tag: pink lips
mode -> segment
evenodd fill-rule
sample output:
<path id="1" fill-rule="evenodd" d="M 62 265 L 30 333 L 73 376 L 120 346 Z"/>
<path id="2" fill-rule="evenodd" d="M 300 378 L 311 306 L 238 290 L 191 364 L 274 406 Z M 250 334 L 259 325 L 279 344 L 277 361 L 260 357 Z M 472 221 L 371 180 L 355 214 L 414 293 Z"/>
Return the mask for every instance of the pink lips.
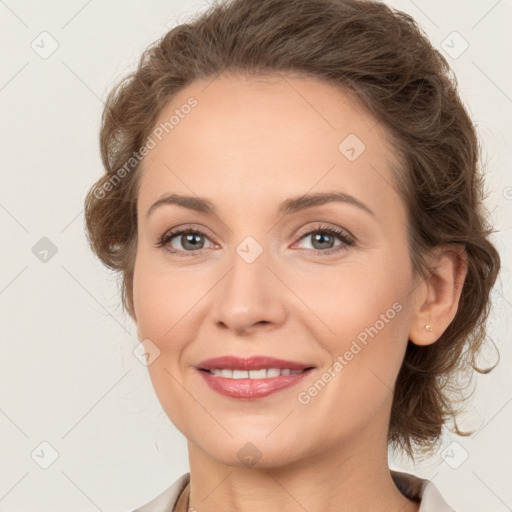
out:
<path id="1" fill-rule="evenodd" d="M 264 356 L 255 356 L 245 359 L 232 356 L 225 356 L 202 361 L 197 365 L 198 371 L 212 390 L 229 397 L 247 400 L 262 398 L 280 390 L 291 387 L 299 382 L 307 375 L 313 371 L 313 365 L 290 361 Z M 268 369 L 269 368 L 304 370 L 296 375 L 282 375 L 277 377 L 260 379 L 252 379 L 248 378 L 236 379 L 211 375 L 207 370 L 217 369 L 246 370 Z"/>

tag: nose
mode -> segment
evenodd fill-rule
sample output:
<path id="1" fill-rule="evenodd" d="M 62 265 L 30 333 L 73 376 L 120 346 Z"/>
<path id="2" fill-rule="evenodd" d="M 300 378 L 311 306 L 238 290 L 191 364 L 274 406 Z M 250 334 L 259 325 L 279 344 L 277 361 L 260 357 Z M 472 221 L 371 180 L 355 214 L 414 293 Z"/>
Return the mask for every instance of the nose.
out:
<path id="1" fill-rule="evenodd" d="M 287 312 L 286 302 L 289 292 L 284 284 L 276 275 L 275 269 L 271 269 L 272 263 L 265 249 L 253 262 L 234 251 L 230 263 L 230 269 L 217 286 L 212 298 L 214 303 L 211 313 L 217 326 L 223 329 L 232 331 L 237 335 L 247 334 L 260 329 L 272 329 L 282 325 L 286 318 Z"/>

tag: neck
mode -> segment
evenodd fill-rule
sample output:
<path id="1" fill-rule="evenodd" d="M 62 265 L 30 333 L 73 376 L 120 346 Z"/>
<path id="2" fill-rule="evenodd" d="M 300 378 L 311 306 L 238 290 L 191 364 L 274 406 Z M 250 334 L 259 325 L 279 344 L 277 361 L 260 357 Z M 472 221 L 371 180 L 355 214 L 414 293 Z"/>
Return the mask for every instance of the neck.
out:
<path id="1" fill-rule="evenodd" d="M 403 512 L 417 512 L 419 505 L 401 494 L 393 482 L 388 465 L 386 441 L 379 447 L 366 442 L 361 442 L 348 442 L 336 449 L 330 448 L 313 456 L 276 467 L 251 467 L 224 464 L 213 458 L 194 443 L 189 442 L 190 483 L 189 506 L 201 512 L 211 512 L 221 510 L 225 512 L 255 512 L 263 509 L 267 512 L 295 512 L 300 509 L 310 512 L 347 512 L 357 510 L 368 512 L 398 511 Z"/>

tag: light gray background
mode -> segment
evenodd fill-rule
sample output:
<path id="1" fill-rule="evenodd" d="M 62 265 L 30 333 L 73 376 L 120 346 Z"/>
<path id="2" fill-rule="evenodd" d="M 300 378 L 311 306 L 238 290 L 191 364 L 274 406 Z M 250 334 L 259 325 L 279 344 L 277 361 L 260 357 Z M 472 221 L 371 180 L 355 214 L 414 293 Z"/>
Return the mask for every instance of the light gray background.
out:
<path id="1" fill-rule="evenodd" d="M 152 0 L 70 1 L 0 0 L 0 64 L 1 154 L 0 224 L 2 233 L 0 285 L 0 510 L 5 511 L 128 511 L 154 497 L 188 469 L 185 438 L 171 425 L 156 399 L 146 368 L 131 354 L 137 343 L 135 327 L 122 314 L 116 278 L 90 254 L 84 234 L 83 201 L 86 191 L 102 172 L 98 146 L 99 120 L 108 89 L 135 66 L 138 56 L 149 44 L 208 2 L 200 1 Z M 420 23 L 436 47 L 448 49 L 447 57 L 459 80 L 461 94 L 479 129 L 487 168 L 488 208 L 498 232 L 494 239 L 503 257 L 503 274 L 493 294 L 494 309 L 490 335 L 501 351 L 501 364 L 490 374 L 477 378 L 475 397 L 462 426 L 479 429 L 469 438 L 445 433 L 442 453 L 415 466 L 396 458 L 391 465 L 433 480 L 447 501 L 460 512 L 504 512 L 512 509 L 512 445 L 510 439 L 512 408 L 510 321 L 512 307 L 510 261 L 512 205 L 512 179 L 510 151 L 512 96 L 512 69 L 510 65 L 512 6 L 511 0 L 454 1 L 395 0 L 388 3 L 411 14 Z M 46 236 L 58 250 L 43 263 L 32 251 L 35 245 Z M 30 45 L 49 50 L 51 38 L 39 35 L 46 30 L 59 45 L 54 53 L 43 59 Z M 493 362 L 496 355 L 491 347 L 481 362 Z M 458 32 L 470 47 L 458 57 L 463 42 L 453 31 Z M 52 461 L 52 449 L 59 456 L 46 470 L 40 467 Z"/>

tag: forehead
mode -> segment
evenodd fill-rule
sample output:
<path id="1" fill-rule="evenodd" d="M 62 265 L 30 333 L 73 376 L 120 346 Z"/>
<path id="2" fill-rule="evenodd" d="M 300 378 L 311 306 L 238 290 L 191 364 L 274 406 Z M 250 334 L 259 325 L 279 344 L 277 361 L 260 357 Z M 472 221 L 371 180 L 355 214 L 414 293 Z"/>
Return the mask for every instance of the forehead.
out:
<path id="1" fill-rule="evenodd" d="M 139 195 L 142 209 L 167 192 L 177 192 L 211 198 L 215 201 L 228 201 L 234 206 L 238 197 L 241 209 L 281 203 L 286 197 L 335 189 L 357 196 L 375 209 L 385 211 L 400 202 L 394 187 L 392 165 L 399 166 L 384 130 L 349 93 L 343 92 L 328 83 L 310 77 L 286 75 L 262 76 L 221 75 L 215 79 L 196 81 L 179 92 L 160 113 L 153 129 L 154 147 L 145 158 Z"/>

